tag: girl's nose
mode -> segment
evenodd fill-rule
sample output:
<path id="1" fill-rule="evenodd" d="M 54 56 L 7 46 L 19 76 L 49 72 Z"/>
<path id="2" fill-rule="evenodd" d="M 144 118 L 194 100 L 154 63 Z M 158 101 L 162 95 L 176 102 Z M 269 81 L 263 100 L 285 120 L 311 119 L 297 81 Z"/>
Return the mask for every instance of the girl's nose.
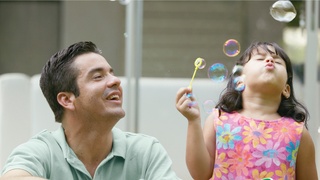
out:
<path id="1" fill-rule="evenodd" d="M 269 62 L 274 63 L 274 60 L 272 56 L 267 56 L 266 58 L 266 62 L 269 63 Z"/>

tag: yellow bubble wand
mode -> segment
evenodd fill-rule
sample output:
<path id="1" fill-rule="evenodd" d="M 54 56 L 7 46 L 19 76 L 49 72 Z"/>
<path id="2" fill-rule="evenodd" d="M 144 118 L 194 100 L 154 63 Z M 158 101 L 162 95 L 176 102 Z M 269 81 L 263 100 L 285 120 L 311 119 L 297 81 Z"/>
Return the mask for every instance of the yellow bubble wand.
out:
<path id="1" fill-rule="evenodd" d="M 194 63 L 195 67 L 195 69 L 189 85 L 188 88 L 192 89 L 192 83 L 196 74 L 197 71 L 202 64 L 203 59 L 201 58 L 197 58 Z"/>

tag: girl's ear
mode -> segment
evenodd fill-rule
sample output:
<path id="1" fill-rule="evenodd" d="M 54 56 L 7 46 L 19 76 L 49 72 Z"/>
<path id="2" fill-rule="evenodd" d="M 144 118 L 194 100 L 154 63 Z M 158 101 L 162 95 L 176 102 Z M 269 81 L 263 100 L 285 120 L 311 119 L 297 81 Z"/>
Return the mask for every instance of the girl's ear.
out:
<path id="1" fill-rule="evenodd" d="M 60 92 L 59 94 L 58 92 L 57 99 L 58 103 L 66 109 L 70 109 L 70 110 L 74 109 L 74 104 L 73 104 L 75 97 L 73 93 L 65 92 Z"/>
<path id="2" fill-rule="evenodd" d="M 284 90 L 282 91 L 282 95 L 288 99 L 290 96 L 290 92 L 291 90 L 289 85 L 287 84 L 286 83 Z"/>

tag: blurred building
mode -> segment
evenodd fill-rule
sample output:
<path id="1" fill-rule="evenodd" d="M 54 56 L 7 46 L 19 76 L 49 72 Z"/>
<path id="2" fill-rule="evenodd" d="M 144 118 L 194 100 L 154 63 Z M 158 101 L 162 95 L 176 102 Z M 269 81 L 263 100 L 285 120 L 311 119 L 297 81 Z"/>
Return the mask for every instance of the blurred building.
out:
<path id="1" fill-rule="evenodd" d="M 223 53 L 222 48 L 225 41 L 232 38 L 238 40 L 243 51 L 252 41 L 272 41 L 283 45 L 283 28 L 287 25 L 274 20 L 268 12 L 273 1 L 143 1 L 142 63 L 142 77 L 191 77 L 194 66 L 193 62 L 198 57 L 204 58 L 208 65 L 219 62 L 225 64 L 230 70 L 237 57 L 228 57 Z M 125 1 L 120 2 L 103 0 L 105 1 L 0 1 L 0 38 L 2 43 L 0 50 L 0 74 L 12 72 L 21 72 L 30 75 L 39 73 L 46 60 L 56 51 L 77 41 L 89 40 L 95 42 L 102 50 L 104 55 L 116 71 L 117 75 L 124 75 L 125 40 L 126 36 L 125 27 L 126 8 Z M 205 70 L 198 72 L 197 77 L 207 77 Z"/>

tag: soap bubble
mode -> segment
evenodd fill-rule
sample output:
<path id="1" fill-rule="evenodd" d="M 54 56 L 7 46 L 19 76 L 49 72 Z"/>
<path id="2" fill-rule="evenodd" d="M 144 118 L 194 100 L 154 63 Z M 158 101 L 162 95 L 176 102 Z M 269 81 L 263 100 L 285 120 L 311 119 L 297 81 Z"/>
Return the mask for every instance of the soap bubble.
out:
<path id="1" fill-rule="evenodd" d="M 233 82 L 234 84 L 235 90 L 240 92 L 244 90 L 245 88 L 244 79 L 244 75 L 240 76 L 238 76 L 234 78 Z"/>
<path id="2" fill-rule="evenodd" d="M 188 107 L 190 108 L 196 106 L 197 104 L 197 102 L 196 101 L 192 101 L 188 103 Z M 195 99 L 195 95 L 193 93 L 190 93 L 186 94 L 186 97 L 189 98 L 194 97 Z"/>
<path id="3" fill-rule="evenodd" d="M 240 76 L 241 75 L 243 70 L 243 66 L 241 65 L 235 65 L 232 71 L 233 76 Z"/>
<path id="4" fill-rule="evenodd" d="M 296 16 L 297 13 L 295 8 L 292 3 L 288 0 L 278 0 L 280 1 L 276 1 L 270 8 L 270 15 L 276 20 L 280 22 L 289 22 L 293 20 Z"/>
<path id="5" fill-rule="evenodd" d="M 189 102 L 188 105 L 189 108 L 194 107 L 198 104 L 197 103 L 196 101 L 191 101 L 193 102 Z"/>
<path id="6" fill-rule="evenodd" d="M 203 107 L 206 113 L 209 114 L 214 110 L 215 106 L 215 104 L 213 100 L 207 100 L 203 103 Z"/>
<path id="7" fill-rule="evenodd" d="M 226 41 L 223 45 L 223 50 L 224 54 L 230 57 L 234 57 L 238 55 L 240 52 L 240 45 L 238 41 L 234 39 L 230 39 Z"/>
<path id="8" fill-rule="evenodd" d="M 123 5 L 128 5 L 129 4 L 131 0 L 119 0 L 119 3 Z"/>
<path id="9" fill-rule="evenodd" d="M 228 75 L 228 71 L 226 67 L 224 67 L 226 66 L 220 63 L 216 63 L 212 65 L 208 68 L 208 73 L 207 73 L 209 78 L 215 82 L 222 82 L 226 79 Z"/>
<path id="10" fill-rule="evenodd" d="M 186 98 L 190 98 L 194 96 L 193 95 L 192 93 L 188 93 L 187 95 L 186 93 Z"/>
<path id="11" fill-rule="evenodd" d="M 234 86 L 236 91 L 242 91 L 246 88 L 245 87 L 244 81 L 245 77 L 242 73 L 243 71 L 243 66 L 241 65 L 235 65 L 232 71 L 233 80 Z"/>
<path id="12" fill-rule="evenodd" d="M 206 61 L 202 58 L 197 58 L 195 62 L 194 61 L 194 65 L 200 69 L 203 69 L 206 65 Z"/>

